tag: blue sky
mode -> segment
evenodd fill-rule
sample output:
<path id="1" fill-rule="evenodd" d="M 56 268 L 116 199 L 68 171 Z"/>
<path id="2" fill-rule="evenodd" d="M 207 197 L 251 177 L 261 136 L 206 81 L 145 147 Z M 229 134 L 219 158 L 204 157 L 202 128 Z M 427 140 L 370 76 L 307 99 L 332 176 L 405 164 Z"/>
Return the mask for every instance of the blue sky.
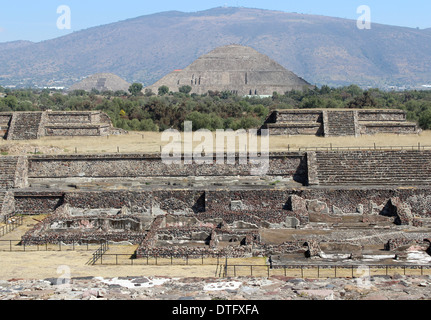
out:
<path id="1" fill-rule="evenodd" d="M 38 0 L 15 0 L 13 1 L 3 1 L 0 11 L 0 42 L 19 40 L 41 41 L 65 35 L 73 31 L 77 31 L 91 27 L 163 11 L 174 10 L 189 12 L 199 11 L 222 6 L 258 8 L 310 14 L 317 14 L 352 19 L 356 19 L 361 15 L 357 13 L 357 8 L 361 5 L 368 5 L 371 10 L 371 22 L 417 28 L 431 28 L 431 0 L 394 0 L 390 1 L 384 0 L 296 0 L 219 0 L 200 1 L 194 0 L 163 0 L 153 1 L 131 0 Z M 61 5 L 67 5 L 71 11 L 71 29 L 57 29 L 57 19 L 62 15 L 57 13 L 57 8 Z"/>

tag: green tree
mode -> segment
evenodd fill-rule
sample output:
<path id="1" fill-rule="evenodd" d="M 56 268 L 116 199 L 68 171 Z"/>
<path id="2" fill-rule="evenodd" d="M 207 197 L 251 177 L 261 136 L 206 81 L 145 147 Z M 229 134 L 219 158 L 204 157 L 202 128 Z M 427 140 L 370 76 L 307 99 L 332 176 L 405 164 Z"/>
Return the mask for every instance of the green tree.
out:
<path id="1" fill-rule="evenodd" d="M 179 92 L 186 94 L 188 94 L 192 91 L 192 87 L 188 85 L 183 85 L 185 86 L 181 86 L 179 89 Z"/>
<path id="2" fill-rule="evenodd" d="M 158 95 L 160 96 L 167 95 L 165 94 L 169 93 L 169 87 L 168 87 L 164 85 L 158 88 Z"/>
<path id="3" fill-rule="evenodd" d="M 159 131 L 159 129 L 157 125 L 150 119 L 142 119 L 140 122 L 140 131 Z"/>
<path id="4" fill-rule="evenodd" d="M 348 103 L 348 108 L 364 108 L 368 107 L 375 108 L 377 105 L 376 101 L 370 93 L 371 92 L 365 91 L 362 96 L 359 96 L 357 97 L 353 100 Z"/>
<path id="5" fill-rule="evenodd" d="M 150 97 L 154 95 L 155 95 L 152 91 L 151 89 L 145 89 L 145 95 L 146 97 Z"/>
<path id="6" fill-rule="evenodd" d="M 423 130 L 427 130 L 431 129 L 431 109 L 429 109 L 424 112 L 423 112 L 419 118 L 419 122 L 418 120 L 419 125 Z"/>
<path id="7" fill-rule="evenodd" d="M 137 96 L 142 94 L 143 85 L 139 83 L 133 83 L 128 89 L 132 96 Z"/>
<path id="8" fill-rule="evenodd" d="M 12 95 L 8 95 L 7 97 L 3 98 L 3 104 L 8 107 L 14 110 L 18 107 L 18 101 L 17 97 L 16 97 Z"/>

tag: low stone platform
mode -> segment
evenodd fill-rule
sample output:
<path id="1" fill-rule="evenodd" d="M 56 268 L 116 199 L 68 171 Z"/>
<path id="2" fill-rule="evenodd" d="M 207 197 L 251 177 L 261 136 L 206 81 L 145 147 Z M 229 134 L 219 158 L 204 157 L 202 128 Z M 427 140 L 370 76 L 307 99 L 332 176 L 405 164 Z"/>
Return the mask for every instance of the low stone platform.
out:
<path id="1" fill-rule="evenodd" d="M 111 120 L 105 113 L 96 111 L 86 111 L 66 112 L 46 111 L 44 112 L 18 112 L 0 113 L 0 135 L 7 140 L 32 140 L 47 136 L 103 136 L 111 134 L 121 134 L 123 130 L 113 128 Z"/>
<path id="2" fill-rule="evenodd" d="M 420 131 L 416 123 L 406 122 L 406 112 L 401 110 L 391 109 L 284 109 L 275 111 L 269 115 L 261 129 L 268 129 L 271 135 L 312 135 L 329 137 L 334 136 L 354 136 L 367 135 L 381 133 L 408 134 L 415 134 Z"/>

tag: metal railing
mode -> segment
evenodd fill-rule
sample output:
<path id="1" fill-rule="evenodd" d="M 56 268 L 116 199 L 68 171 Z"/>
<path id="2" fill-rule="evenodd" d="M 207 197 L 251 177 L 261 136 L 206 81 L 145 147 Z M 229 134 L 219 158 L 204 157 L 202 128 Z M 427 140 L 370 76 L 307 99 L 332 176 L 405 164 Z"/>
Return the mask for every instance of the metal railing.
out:
<path id="1" fill-rule="evenodd" d="M 220 265 L 219 275 L 222 277 L 237 276 L 265 276 L 278 275 L 299 277 L 324 278 L 350 277 L 354 278 L 377 275 L 403 274 L 404 275 L 431 275 L 431 265 L 379 265 L 366 264 L 362 265 L 347 265 L 343 266 L 335 265 L 281 265 L 272 267 L 268 265 Z"/>
<path id="2" fill-rule="evenodd" d="M 24 241 L 15 239 L 11 240 L 0 240 L 0 252 L 24 252 L 47 251 L 79 251 L 77 250 L 87 251 L 94 250 L 94 246 L 100 246 L 102 242 L 97 242 L 85 240 L 86 239 L 74 241 L 70 243 L 65 243 L 61 240 L 55 242 L 46 240 L 34 241 L 31 243 L 27 243 Z"/>
<path id="3" fill-rule="evenodd" d="M 23 224 L 23 217 L 21 216 L 7 216 L 9 217 L 5 217 L 5 223 L 7 224 L 1 227 L 0 228 L 0 237 L 2 237 L 11 232 Z"/>
<path id="4" fill-rule="evenodd" d="M 403 146 L 378 146 L 375 144 L 372 146 L 345 146 L 341 147 L 330 144 L 329 146 L 321 146 L 315 147 L 311 146 L 295 148 L 291 148 L 288 144 L 288 151 L 296 150 L 301 151 L 328 151 L 326 152 L 333 151 L 355 151 L 353 150 L 360 151 L 368 151 L 373 150 L 386 151 L 393 150 L 397 151 L 401 150 L 416 151 L 420 151 L 431 150 L 431 146 L 423 145 L 419 143 L 417 145 Z"/>
<path id="5" fill-rule="evenodd" d="M 257 276 L 262 276 L 269 277 L 273 275 L 278 275 L 300 277 L 323 278 L 351 277 L 353 278 L 376 275 L 389 275 L 393 274 L 416 275 L 431 275 L 431 264 L 424 264 L 420 265 L 410 264 L 395 264 L 391 265 L 383 264 L 357 264 L 345 265 L 301 264 L 283 265 L 229 264 L 225 255 L 211 255 L 199 254 L 191 255 L 169 254 L 145 255 L 137 258 L 136 253 L 132 254 L 108 254 L 100 252 L 94 253 L 99 256 L 93 260 L 95 264 L 98 260 L 101 265 L 128 265 L 132 266 L 153 265 L 160 266 L 172 265 L 176 266 L 183 265 L 191 266 L 196 265 L 216 266 L 215 277 Z"/>
<path id="6" fill-rule="evenodd" d="M 92 258 L 86 263 L 93 266 L 100 258 L 102 264 L 103 262 L 103 256 L 108 249 L 109 249 L 109 245 L 108 241 L 104 240 L 104 241 L 99 248 L 93 253 Z"/>
<path id="7" fill-rule="evenodd" d="M 224 256 L 215 254 L 214 255 L 202 254 L 166 254 L 144 255 L 137 257 L 136 253 L 130 254 L 108 253 L 104 252 L 99 259 L 101 265 L 172 265 L 219 265 Z"/>

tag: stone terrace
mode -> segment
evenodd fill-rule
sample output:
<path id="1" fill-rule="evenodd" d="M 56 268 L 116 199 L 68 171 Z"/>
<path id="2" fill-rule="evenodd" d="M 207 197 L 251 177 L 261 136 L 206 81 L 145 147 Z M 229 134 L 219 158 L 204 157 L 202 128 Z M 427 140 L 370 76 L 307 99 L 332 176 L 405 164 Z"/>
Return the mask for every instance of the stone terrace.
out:
<path id="1" fill-rule="evenodd" d="M 0 113 L 0 123 L 1 133 L 8 140 L 33 140 L 45 136 L 102 136 L 112 134 L 121 134 L 123 130 L 113 128 L 111 121 L 107 115 L 101 112 L 94 111 L 90 112 L 61 112 L 47 111 L 45 112 L 24 112 Z"/>
<path id="2" fill-rule="evenodd" d="M 401 110 L 383 109 L 289 109 L 277 110 L 270 114 L 261 129 L 268 129 L 271 135 L 300 135 L 335 136 L 356 136 L 383 133 L 410 134 L 415 134 L 419 132 L 417 124 L 406 121 L 406 112 Z"/>
<path id="3" fill-rule="evenodd" d="M 11 190 L 15 214 L 50 214 L 50 218 L 37 230 L 30 231 L 26 236 L 28 243 L 45 239 L 76 241 L 80 236 L 93 239 L 105 234 L 108 238 L 117 241 L 143 242 L 139 254 L 171 252 L 205 254 L 230 252 L 237 256 L 294 253 L 304 253 L 304 243 L 308 243 L 309 250 L 319 255 L 319 244 L 329 243 L 334 246 L 346 238 L 332 238 L 324 229 L 338 229 L 358 236 L 349 239 L 349 244 L 366 248 L 397 248 L 397 244 L 420 244 L 428 233 L 427 225 L 431 216 L 431 167 L 429 151 L 371 151 L 276 153 L 269 155 L 269 169 L 266 176 L 251 177 L 251 164 L 220 165 L 215 162 L 203 165 L 187 165 L 183 163 L 170 166 L 162 162 L 160 156 L 140 154 L 80 155 L 1 157 L 1 161 L 17 160 L 5 171 L 13 171 L 16 184 L 12 184 L 12 174 L 2 191 Z M 258 230 L 291 230 L 282 238 L 275 238 L 279 244 L 267 243 L 257 235 Z M 370 229 L 375 230 L 388 230 L 386 237 L 368 236 Z M 298 231 L 298 237 L 286 237 L 293 229 Z M 408 239 L 405 235 L 406 228 L 412 230 Z"/>
<path id="4" fill-rule="evenodd" d="M 431 152 L 427 151 L 362 151 L 340 152 L 316 152 L 317 180 L 319 185 L 384 185 L 401 186 L 431 185 Z"/>

